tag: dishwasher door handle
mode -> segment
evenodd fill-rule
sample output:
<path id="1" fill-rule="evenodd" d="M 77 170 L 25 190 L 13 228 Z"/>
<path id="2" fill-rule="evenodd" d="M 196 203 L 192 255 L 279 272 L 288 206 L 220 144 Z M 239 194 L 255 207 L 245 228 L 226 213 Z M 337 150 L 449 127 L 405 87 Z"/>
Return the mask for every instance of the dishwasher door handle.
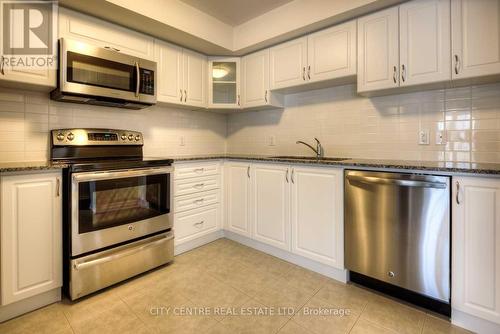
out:
<path id="1" fill-rule="evenodd" d="M 412 180 L 395 179 L 387 178 L 383 178 L 371 176 L 348 175 L 345 177 L 349 180 L 368 184 L 372 184 L 393 185 L 407 187 L 435 188 L 440 189 L 447 189 L 447 183 Z"/>

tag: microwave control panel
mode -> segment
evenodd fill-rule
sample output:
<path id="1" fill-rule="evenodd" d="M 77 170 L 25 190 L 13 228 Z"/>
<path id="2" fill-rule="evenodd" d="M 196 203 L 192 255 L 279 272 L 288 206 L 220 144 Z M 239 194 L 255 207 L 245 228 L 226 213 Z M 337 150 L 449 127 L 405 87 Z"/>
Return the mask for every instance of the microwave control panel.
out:
<path id="1" fill-rule="evenodd" d="M 140 92 L 141 94 L 154 95 L 155 93 L 155 86 L 154 71 L 149 70 L 147 69 L 141 68 L 140 71 L 140 82 L 141 80 L 140 88 Z"/>

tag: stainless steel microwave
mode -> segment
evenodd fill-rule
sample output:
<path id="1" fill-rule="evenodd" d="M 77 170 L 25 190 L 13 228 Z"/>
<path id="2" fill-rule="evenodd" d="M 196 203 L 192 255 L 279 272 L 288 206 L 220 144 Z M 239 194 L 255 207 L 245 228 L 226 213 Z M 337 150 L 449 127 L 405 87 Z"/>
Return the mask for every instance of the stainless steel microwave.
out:
<path id="1" fill-rule="evenodd" d="M 58 82 L 57 88 L 51 92 L 51 98 L 58 101 L 89 104 L 136 109 L 141 109 L 156 103 L 156 74 L 157 66 L 155 62 L 124 54 L 115 50 L 93 46 L 79 41 L 60 38 L 59 43 L 59 59 Z"/>

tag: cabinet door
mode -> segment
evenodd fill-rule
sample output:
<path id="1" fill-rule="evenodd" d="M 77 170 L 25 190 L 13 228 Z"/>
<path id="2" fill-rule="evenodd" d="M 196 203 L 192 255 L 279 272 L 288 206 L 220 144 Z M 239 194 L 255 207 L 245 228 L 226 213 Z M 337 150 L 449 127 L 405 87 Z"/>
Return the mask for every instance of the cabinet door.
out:
<path id="1" fill-rule="evenodd" d="M 308 36 L 308 63 L 307 74 L 308 78 L 311 82 L 327 80 L 356 75 L 356 21 L 351 21 L 312 34 Z"/>
<path id="2" fill-rule="evenodd" d="M 453 64 L 452 75 L 452 79 L 457 79 L 500 74 L 500 0 L 452 0 L 451 5 L 452 47 Z"/>
<path id="3" fill-rule="evenodd" d="M 398 69 L 399 67 L 399 44 L 398 7 L 393 7 L 358 19 L 358 27 L 357 31 L 358 35 L 358 71 L 357 88 L 358 92 L 363 92 L 398 87 L 399 83 Z"/>
<path id="4" fill-rule="evenodd" d="M 226 228 L 231 231 L 251 238 L 250 209 L 250 187 L 251 167 L 249 163 L 230 162 L 225 163 L 225 176 L 224 180 L 226 189 Z"/>
<path id="5" fill-rule="evenodd" d="M 196 107 L 207 108 L 206 87 L 207 58 L 203 55 L 189 50 L 184 49 L 183 53 L 184 75 L 184 100 L 185 104 Z"/>
<path id="6" fill-rule="evenodd" d="M 209 86 L 209 108 L 230 109 L 239 109 L 241 106 L 240 83 L 240 58 L 217 58 L 219 57 L 209 59 L 209 69 L 208 71 L 210 79 Z"/>
<path id="7" fill-rule="evenodd" d="M 269 49 L 251 54 L 243 57 L 242 62 L 242 104 L 243 108 L 248 108 L 267 105 L 270 97 L 269 94 Z"/>
<path id="8" fill-rule="evenodd" d="M 62 286 L 62 233 L 60 183 L 60 172 L 55 173 L 42 173 L 38 174 L 2 176 L 0 180 L 1 184 L 1 280 L 2 284 L 1 297 L 2 305 L 9 304 Z"/>
<path id="9" fill-rule="evenodd" d="M 253 231 L 254 239 L 282 249 L 290 250 L 290 214 L 289 210 L 290 202 L 290 171 L 288 166 L 273 165 L 265 164 L 254 164 L 254 170 L 252 184 L 252 205 Z"/>
<path id="10" fill-rule="evenodd" d="M 60 37 L 74 39 L 98 46 L 111 48 L 123 53 L 150 60 L 154 60 L 154 38 L 104 21 L 63 8 L 59 8 L 59 33 Z"/>
<path id="11" fill-rule="evenodd" d="M 400 18 L 400 85 L 405 86 L 451 80 L 451 62 L 450 55 L 451 45 L 450 22 L 450 4 L 449 0 L 419 0 L 409 2 L 401 5 L 399 10 Z"/>
<path id="12" fill-rule="evenodd" d="M 290 87 L 300 85 L 306 82 L 307 50 L 307 37 L 304 37 L 281 44 L 270 49 L 270 61 L 271 89 L 276 89 Z"/>
<path id="13" fill-rule="evenodd" d="M 162 41 L 156 40 L 155 45 L 155 60 L 157 63 L 157 80 L 158 82 L 157 97 L 158 102 L 163 102 L 180 104 L 184 103 L 183 96 L 183 69 L 183 52 L 182 48 L 166 43 Z"/>
<path id="14" fill-rule="evenodd" d="M 291 210 L 292 232 L 292 252 L 328 265 L 343 269 L 343 174 L 341 170 L 322 168 L 293 167 L 291 174 Z"/>
<path id="15" fill-rule="evenodd" d="M 498 179 L 472 177 L 454 177 L 452 240 L 452 307 L 456 309 L 500 324 L 500 264 L 498 260 L 500 256 L 500 183 Z"/>

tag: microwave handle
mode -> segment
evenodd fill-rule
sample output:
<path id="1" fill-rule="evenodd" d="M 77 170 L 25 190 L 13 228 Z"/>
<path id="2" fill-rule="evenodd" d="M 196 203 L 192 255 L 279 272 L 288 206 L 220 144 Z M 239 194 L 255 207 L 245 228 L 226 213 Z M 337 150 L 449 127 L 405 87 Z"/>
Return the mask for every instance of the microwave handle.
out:
<path id="1" fill-rule="evenodd" d="M 136 85 L 135 96 L 137 97 L 139 96 L 140 82 L 140 72 L 139 63 L 137 62 L 135 62 L 136 76 Z"/>

